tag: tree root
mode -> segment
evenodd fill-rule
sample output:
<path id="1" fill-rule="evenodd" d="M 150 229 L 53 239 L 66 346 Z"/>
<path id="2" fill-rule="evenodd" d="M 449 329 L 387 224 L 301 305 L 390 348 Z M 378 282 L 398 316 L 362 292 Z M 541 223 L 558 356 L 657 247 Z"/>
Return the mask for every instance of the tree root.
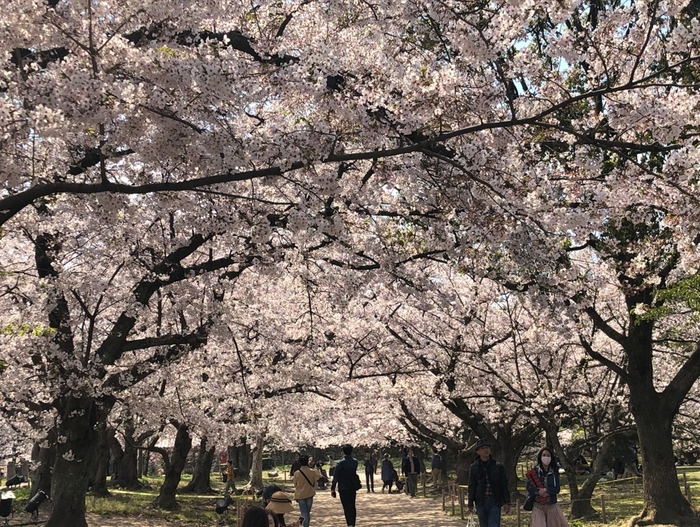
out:
<path id="1" fill-rule="evenodd" d="M 700 527 L 700 518 L 697 514 L 690 516 L 682 516 L 680 515 L 673 518 L 671 523 L 669 523 L 668 518 L 664 518 L 664 522 L 657 518 L 657 511 L 645 508 L 638 516 L 632 517 L 626 527 L 643 527 L 651 525 L 672 525 L 680 527 Z"/>

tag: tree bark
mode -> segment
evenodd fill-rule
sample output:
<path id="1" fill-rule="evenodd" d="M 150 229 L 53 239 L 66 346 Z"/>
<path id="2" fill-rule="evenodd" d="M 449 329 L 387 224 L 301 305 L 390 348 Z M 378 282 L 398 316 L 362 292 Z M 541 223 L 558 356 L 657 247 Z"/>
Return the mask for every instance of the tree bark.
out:
<path id="1" fill-rule="evenodd" d="M 251 477 L 249 484 L 250 487 L 258 489 L 263 487 L 262 468 L 262 459 L 265 440 L 265 434 L 262 433 L 256 438 L 255 445 L 251 447 L 252 460 Z"/>
<path id="2" fill-rule="evenodd" d="M 124 447 L 122 448 L 117 440 L 111 449 L 115 458 L 116 475 L 115 482 L 120 487 L 128 489 L 136 489 L 144 487 L 139 479 L 138 460 L 139 452 L 137 439 L 135 437 L 135 428 L 132 421 L 127 420 L 124 425 Z"/>
<path id="3" fill-rule="evenodd" d="M 211 486 L 211 473 L 215 450 L 215 446 L 207 449 L 207 438 L 205 436 L 201 438 L 193 473 L 192 479 L 188 485 L 183 488 L 181 492 L 201 494 L 213 493 Z"/>
<path id="4" fill-rule="evenodd" d="M 669 524 L 681 525 L 686 524 L 698 524 L 698 519 L 692 507 L 682 493 L 676 470 L 672 445 L 672 421 L 675 416 L 673 412 L 665 412 L 662 404 L 647 404 L 632 396 L 632 412 L 636 420 L 642 459 L 643 477 L 644 508 L 640 515 L 630 520 L 630 525 Z M 654 396 L 646 403 L 659 403 Z"/>
<path id="5" fill-rule="evenodd" d="M 95 426 L 98 421 L 97 401 L 89 397 L 77 398 L 68 396 L 61 400 L 62 409 L 61 413 L 62 419 L 58 429 L 58 440 L 56 458 L 52 479 L 53 507 L 45 527 L 87 527 L 85 516 L 85 502 L 91 465 L 97 438 Z"/>
<path id="6" fill-rule="evenodd" d="M 56 437 L 55 430 L 51 429 L 47 434 L 45 442 L 48 446 L 42 447 L 40 443 L 35 443 L 32 450 L 31 456 L 33 469 L 30 471 L 31 481 L 30 498 L 40 490 L 44 491 L 48 496 L 51 496 L 51 484 L 52 470 L 55 462 L 56 452 Z"/>
<path id="7" fill-rule="evenodd" d="M 90 489 L 92 494 L 99 497 L 106 497 L 110 495 L 107 486 L 107 479 L 109 464 L 109 451 L 106 424 L 102 422 L 96 432 L 97 440 L 95 447 L 95 451 L 92 464 L 92 479 Z"/>
<path id="8" fill-rule="evenodd" d="M 188 454 L 191 448 L 192 440 L 187 425 L 183 424 L 179 424 L 171 460 L 167 455 L 163 455 L 166 467 L 164 483 L 161 487 L 159 495 L 156 499 L 155 503 L 156 507 L 167 510 L 177 510 L 179 506 L 176 500 L 177 489 L 186 463 Z"/>
<path id="9" fill-rule="evenodd" d="M 508 481 L 508 485 L 511 496 L 511 501 L 515 498 L 522 497 L 522 493 L 517 488 L 518 479 L 517 474 L 517 466 L 519 458 L 523 448 L 522 439 L 518 437 L 508 438 L 503 438 L 499 435 L 498 442 L 493 445 L 492 450 L 492 455 L 495 459 L 503 464 Z"/>
<path id="10" fill-rule="evenodd" d="M 250 473 L 252 465 L 251 458 L 251 447 L 247 443 L 239 446 L 228 446 L 227 451 L 227 459 L 231 459 L 233 461 L 233 465 L 237 473 L 241 475 Z"/>

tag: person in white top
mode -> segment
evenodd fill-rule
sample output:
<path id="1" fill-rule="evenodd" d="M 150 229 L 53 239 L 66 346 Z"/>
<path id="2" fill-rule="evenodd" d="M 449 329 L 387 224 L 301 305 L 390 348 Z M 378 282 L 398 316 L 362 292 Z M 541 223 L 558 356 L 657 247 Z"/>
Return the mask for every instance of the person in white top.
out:
<path id="1" fill-rule="evenodd" d="M 303 520 L 303 527 L 309 527 L 310 523 L 310 515 L 313 502 L 313 498 L 316 493 L 315 486 L 321 475 L 319 471 L 309 467 L 309 455 L 303 455 L 299 457 L 300 467 L 294 474 L 293 481 L 295 492 L 294 498 L 298 501 L 301 517 Z"/>

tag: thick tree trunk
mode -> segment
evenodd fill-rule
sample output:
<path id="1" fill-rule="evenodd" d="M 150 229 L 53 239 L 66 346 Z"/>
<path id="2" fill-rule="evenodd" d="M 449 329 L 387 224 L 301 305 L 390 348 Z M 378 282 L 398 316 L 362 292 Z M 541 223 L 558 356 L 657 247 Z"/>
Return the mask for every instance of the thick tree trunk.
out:
<path id="1" fill-rule="evenodd" d="M 508 481 L 508 485 L 511 496 L 511 501 L 514 502 L 516 498 L 523 496 L 517 488 L 518 479 L 517 474 L 517 466 L 520 455 L 522 452 L 522 448 L 516 440 L 512 442 L 501 443 L 501 448 L 494 451 L 493 457 L 502 463 L 504 467 Z"/>
<path id="2" fill-rule="evenodd" d="M 597 516 L 598 512 L 593 507 L 591 503 L 591 498 L 600 477 L 598 472 L 594 472 L 589 475 L 579 489 L 577 498 L 572 500 L 570 514 L 571 519 L 581 518 L 591 518 Z"/>
<path id="3" fill-rule="evenodd" d="M 188 454 L 191 448 L 192 442 L 187 426 L 183 424 L 179 424 L 171 460 L 165 457 L 166 465 L 165 478 L 158 497 L 155 502 L 156 507 L 167 510 L 177 510 L 179 506 L 176 500 L 177 489 L 186 463 Z"/>
<path id="4" fill-rule="evenodd" d="M 630 521 L 630 525 L 669 524 L 681 525 L 686 524 L 697 524 L 698 520 L 695 512 L 682 493 L 677 475 L 672 445 L 672 412 L 665 412 L 654 396 L 653 400 L 643 402 L 632 400 L 632 411 L 637 423 L 637 428 L 642 457 L 644 508 L 641 514 Z M 652 402 L 658 404 L 643 404 Z"/>
<path id="5" fill-rule="evenodd" d="M 56 437 L 55 430 L 51 430 L 47 435 L 45 442 L 47 446 L 43 446 L 39 443 L 34 444 L 31 455 L 33 469 L 30 471 L 31 479 L 31 486 L 30 495 L 32 496 L 40 490 L 44 491 L 49 496 L 51 496 L 51 484 L 52 470 L 55 462 L 56 452 Z"/>
<path id="6" fill-rule="evenodd" d="M 601 474 L 605 460 L 612 444 L 613 436 L 609 434 L 606 439 L 600 444 L 600 447 L 591 461 L 591 472 L 582 485 L 575 497 L 572 496 L 572 502 L 570 516 L 572 519 L 581 518 L 591 518 L 597 516 L 598 512 L 594 509 L 591 503 L 592 494 L 595 490 Z M 611 425 L 611 431 L 616 429 L 619 424 L 618 420 L 613 418 Z"/>
<path id="7" fill-rule="evenodd" d="M 251 447 L 247 443 L 239 446 L 228 446 L 227 451 L 227 459 L 231 459 L 233 461 L 233 465 L 239 475 L 249 474 L 252 466 L 251 457 Z"/>
<path id="8" fill-rule="evenodd" d="M 115 458 L 116 475 L 115 482 L 120 487 L 128 489 L 137 489 L 143 486 L 139 478 L 138 462 L 139 450 L 136 445 L 135 430 L 132 423 L 126 422 L 124 428 L 124 448 L 117 442 L 111 449 Z"/>
<path id="9" fill-rule="evenodd" d="M 256 439 L 255 445 L 251 449 L 252 459 L 251 478 L 249 484 L 250 487 L 258 489 L 263 487 L 262 468 L 262 459 L 265 440 L 265 434 L 261 433 Z"/>
<path id="10" fill-rule="evenodd" d="M 52 480 L 52 491 L 53 509 L 45 527 L 87 527 L 85 516 L 85 500 L 94 450 L 97 440 L 95 426 L 97 422 L 97 403 L 90 397 L 77 398 L 69 396 L 62 400 L 62 420 L 59 426 L 56 459 Z"/>
<path id="11" fill-rule="evenodd" d="M 214 447 L 207 449 L 207 437 L 201 437 L 199 449 L 193 472 L 192 479 L 188 485 L 183 488 L 181 492 L 186 492 L 202 494 L 212 493 L 211 482 L 211 473 L 215 450 Z"/>

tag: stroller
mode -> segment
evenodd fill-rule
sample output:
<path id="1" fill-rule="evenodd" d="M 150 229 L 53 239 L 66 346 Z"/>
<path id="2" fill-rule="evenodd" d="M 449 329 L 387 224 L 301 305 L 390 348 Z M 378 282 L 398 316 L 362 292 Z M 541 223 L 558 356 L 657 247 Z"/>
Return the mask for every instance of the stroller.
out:
<path id="1" fill-rule="evenodd" d="M 403 490 L 405 486 L 405 480 L 399 478 L 398 474 L 395 469 L 392 472 L 393 480 L 398 492 L 401 493 Z"/>

